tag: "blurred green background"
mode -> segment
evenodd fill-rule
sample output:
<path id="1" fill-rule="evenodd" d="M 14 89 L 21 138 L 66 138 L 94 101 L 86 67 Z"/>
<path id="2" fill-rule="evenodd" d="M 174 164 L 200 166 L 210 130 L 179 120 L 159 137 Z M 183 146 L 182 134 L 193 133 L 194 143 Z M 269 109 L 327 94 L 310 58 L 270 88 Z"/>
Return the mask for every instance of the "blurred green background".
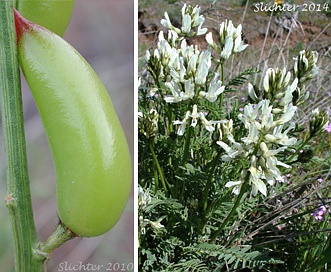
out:
<path id="1" fill-rule="evenodd" d="M 132 156 L 133 152 L 133 55 L 134 4 L 132 0 L 77 0 L 71 21 L 64 38 L 70 43 L 87 59 L 107 88 L 126 134 Z M 26 84 L 22 78 L 22 87 L 28 160 L 35 221 L 39 240 L 44 241 L 55 228 L 58 221 L 57 218 L 55 188 L 55 174 L 47 142 L 40 119 L 30 92 Z M 48 264 L 48 272 L 59 271 L 64 262 L 70 264 L 89 263 L 106 267 L 108 263 L 117 263 L 130 266 L 133 261 L 133 245 L 134 241 L 133 234 L 133 194 L 132 192 L 124 213 L 115 227 L 108 233 L 99 237 L 82 239 L 76 238 L 55 250 Z M 0 271 L 9 272 L 14 271 L 14 260 L 8 214 L 4 201 L 6 188 L 2 126 L 0 128 Z"/>

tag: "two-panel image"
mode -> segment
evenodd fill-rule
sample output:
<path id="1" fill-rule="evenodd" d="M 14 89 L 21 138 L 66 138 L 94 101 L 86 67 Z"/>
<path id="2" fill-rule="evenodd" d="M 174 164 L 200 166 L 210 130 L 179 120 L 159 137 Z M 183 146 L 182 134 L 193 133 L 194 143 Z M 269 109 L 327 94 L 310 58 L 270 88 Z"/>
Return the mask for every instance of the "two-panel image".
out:
<path id="1" fill-rule="evenodd" d="M 0 0 L 0 272 L 113 271 L 230 271 L 315 272 L 331 270 L 331 152 L 331 0 L 298 1 L 254 0 L 221 1 L 213 0 L 182 1 L 172 0 Z"/>

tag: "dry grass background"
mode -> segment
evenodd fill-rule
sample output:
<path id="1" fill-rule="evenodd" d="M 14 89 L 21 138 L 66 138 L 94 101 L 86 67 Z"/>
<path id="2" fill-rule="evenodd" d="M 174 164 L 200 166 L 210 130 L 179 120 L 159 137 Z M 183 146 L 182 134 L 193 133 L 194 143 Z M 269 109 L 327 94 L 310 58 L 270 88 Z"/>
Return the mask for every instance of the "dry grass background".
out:
<path id="1" fill-rule="evenodd" d="M 75 3 L 74 13 L 65 37 L 90 63 L 106 86 L 109 92 L 127 137 L 130 146 L 131 154 L 133 154 L 133 29 L 133 0 L 100 0 L 96 1 L 80 0 Z M 51 158 L 42 125 L 27 85 L 23 82 L 23 92 L 25 125 L 29 170 L 36 225 L 39 239 L 44 241 L 57 225 L 55 186 L 55 176 Z M 106 266 L 109 263 L 129 264 L 133 262 L 133 193 L 131 193 L 126 209 L 117 225 L 107 234 L 95 238 L 73 239 L 55 251 L 48 265 L 48 272 L 59 271 L 61 261 L 76 264 L 80 262 Z M 0 129 L 0 271 L 7 272 L 14 271 L 13 249 L 7 211 L 4 202 L 6 191 L 2 127 Z"/>

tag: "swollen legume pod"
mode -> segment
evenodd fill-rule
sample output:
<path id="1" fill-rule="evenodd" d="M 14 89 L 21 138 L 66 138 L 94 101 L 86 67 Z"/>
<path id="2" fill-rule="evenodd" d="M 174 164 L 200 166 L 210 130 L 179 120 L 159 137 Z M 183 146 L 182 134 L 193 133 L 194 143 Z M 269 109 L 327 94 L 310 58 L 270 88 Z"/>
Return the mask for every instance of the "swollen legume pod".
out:
<path id="1" fill-rule="evenodd" d="M 57 35 L 23 18 L 16 10 L 15 18 L 18 46 L 19 62 L 32 93 L 42 120 L 53 158 L 57 180 L 57 197 L 58 211 L 61 221 L 75 233 L 81 236 L 96 236 L 104 233 L 114 226 L 123 212 L 131 187 L 131 160 L 125 136 L 108 94 L 102 82 L 82 56 L 71 46 Z"/>
<path id="2" fill-rule="evenodd" d="M 71 17 L 74 5 L 75 0 L 17 0 L 16 3 L 16 9 L 27 19 L 46 28 L 59 35 L 63 36 L 68 25 Z"/>

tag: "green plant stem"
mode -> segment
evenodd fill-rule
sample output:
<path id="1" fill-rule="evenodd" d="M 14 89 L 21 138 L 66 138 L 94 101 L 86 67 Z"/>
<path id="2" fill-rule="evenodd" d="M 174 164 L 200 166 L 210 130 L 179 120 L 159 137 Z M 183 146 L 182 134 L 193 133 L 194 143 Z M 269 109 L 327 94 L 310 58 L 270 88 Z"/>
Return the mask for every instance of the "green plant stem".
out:
<path id="1" fill-rule="evenodd" d="M 55 231 L 50 235 L 46 241 L 42 243 L 38 243 L 34 249 L 35 254 L 36 258 L 39 262 L 43 264 L 43 271 L 46 272 L 47 270 L 47 263 L 50 258 L 50 254 L 58 247 L 67 241 L 77 236 L 75 233 L 74 233 L 61 222 L 60 222 L 57 227 Z"/>
<path id="2" fill-rule="evenodd" d="M 17 272 L 35 272 L 42 271 L 43 262 L 38 261 L 33 251 L 33 249 L 37 242 L 37 237 L 34 223 L 31 199 L 26 153 L 23 112 L 22 107 L 21 87 L 14 22 L 13 11 L 13 2 L 9 1 L 0 1 L 0 91 L 5 152 L 6 167 L 7 189 L 6 204 L 8 208 L 11 222 L 15 253 L 15 268 Z"/>
<path id="3" fill-rule="evenodd" d="M 151 143 L 150 142 L 149 147 L 150 151 L 152 155 L 154 163 L 155 163 L 157 169 L 161 182 L 162 185 L 165 192 L 167 192 L 167 188 L 164 177 L 163 172 L 161 168 L 158 160 L 156 155 L 154 151 L 153 144 Z"/>
<path id="4" fill-rule="evenodd" d="M 192 132 L 192 128 L 191 125 L 187 131 L 187 133 L 185 139 L 184 150 L 182 162 L 183 167 L 185 167 L 186 164 L 188 159 L 189 153 L 189 149 L 191 137 Z"/>
<path id="5" fill-rule="evenodd" d="M 192 127 L 190 126 L 187 131 L 185 139 L 183 155 L 182 160 L 182 167 L 183 165 L 182 173 L 184 177 L 186 163 L 187 163 L 189 155 L 190 145 L 192 133 Z M 181 187 L 179 190 L 179 199 L 183 199 L 185 190 L 185 181 L 182 180 Z"/>
<path id="6" fill-rule="evenodd" d="M 0 1 L 0 104 L 1 108 L 4 140 L 6 170 L 7 188 L 6 205 L 8 209 L 11 223 L 15 254 L 15 272 L 36 272 L 47 271 L 43 264 L 48 257 L 45 253 L 49 253 L 61 244 L 75 236 L 71 231 L 61 225 L 56 230 L 45 243 L 41 244 L 41 251 L 38 247 L 38 240 L 34 222 L 27 162 L 23 111 L 21 90 L 20 73 L 18 60 L 16 38 L 13 11 L 14 2 L 10 1 Z"/>
<path id="7" fill-rule="evenodd" d="M 155 190 L 154 188 L 155 193 L 158 191 L 159 187 L 158 171 L 155 167 L 153 170 L 154 174 L 155 186 Z"/>
<path id="8" fill-rule="evenodd" d="M 164 111 L 167 112 L 168 118 L 168 134 L 166 135 L 170 135 L 170 134 L 173 130 L 173 114 L 172 110 L 171 105 L 165 102 L 164 96 L 163 89 L 160 82 L 158 77 L 155 76 L 155 73 L 153 77 L 158 90 L 158 94 L 160 95 L 163 106 L 168 110 Z"/>
<path id="9" fill-rule="evenodd" d="M 223 85 L 224 85 L 225 75 L 225 69 L 224 60 L 221 64 L 221 80 Z"/>
<path id="10" fill-rule="evenodd" d="M 168 112 L 167 110 L 168 114 L 168 135 L 170 135 L 173 131 L 173 116 L 174 118 L 173 112 L 169 104 L 168 108 Z"/>
<path id="11" fill-rule="evenodd" d="M 209 192 L 212 184 L 213 174 L 214 176 L 214 171 L 218 163 L 222 153 L 220 152 L 218 152 L 214 159 L 213 159 L 211 168 L 209 171 L 208 179 L 206 185 L 204 193 L 204 196 L 203 211 L 206 216 L 206 214 L 208 204 L 208 200 Z"/>
<path id="12" fill-rule="evenodd" d="M 60 222 L 57 227 L 55 231 L 50 235 L 46 241 L 37 245 L 36 251 L 38 251 L 39 255 L 46 256 L 54 250 L 65 242 L 77 236 L 76 235 L 76 234 L 71 231 L 70 229 Z"/>
<path id="13" fill-rule="evenodd" d="M 224 62 L 222 62 L 221 65 L 221 77 L 222 85 L 224 85 L 225 76 L 224 72 L 225 66 L 224 67 Z M 220 108 L 222 111 L 223 103 L 223 93 L 221 93 L 219 97 L 220 99 Z"/>
<path id="14" fill-rule="evenodd" d="M 215 242 L 216 239 L 231 219 L 233 215 L 238 207 L 243 197 L 243 196 L 246 191 L 247 184 L 250 176 L 250 174 L 248 173 L 243 184 L 242 185 L 239 193 L 236 198 L 235 202 L 231 210 L 220 226 L 215 232 L 211 234 L 211 242 Z"/>

